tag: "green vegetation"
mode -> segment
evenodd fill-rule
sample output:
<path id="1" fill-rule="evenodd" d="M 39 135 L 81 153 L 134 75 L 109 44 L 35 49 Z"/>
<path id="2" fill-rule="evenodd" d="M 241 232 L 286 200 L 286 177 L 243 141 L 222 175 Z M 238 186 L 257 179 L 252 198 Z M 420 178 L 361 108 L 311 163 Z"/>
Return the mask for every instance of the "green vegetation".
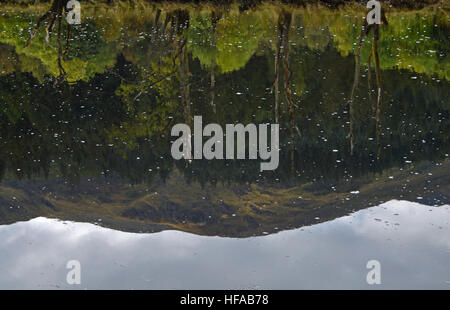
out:
<path id="1" fill-rule="evenodd" d="M 240 70 L 257 51 L 262 46 L 270 46 L 275 50 L 276 25 L 279 11 L 283 7 L 272 4 L 261 4 L 257 9 L 239 12 L 239 5 L 231 5 L 226 9 L 207 6 L 200 10 L 195 5 L 171 4 L 160 5 L 144 2 L 119 2 L 111 6 L 103 5 L 85 5 L 83 12 L 84 23 L 73 30 L 69 51 L 63 65 L 68 75 L 68 81 L 87 80 L 113 66 L 118 55 L 122 53 L 142 65 L 148 65 L 148 56 L 144 51 L 152 38 L 158 40 L 147 31 L 158 27 L 155 22 L 162 27 L 168 15 L 179 8 L 186 10 L 190 16 L 190 26 L 186 33 L 189 52 L 207 68 L 215 61 L 217 74 Z M 450 79 L 448 51 L 450 26 L 445 8 L 433 6 L 419 11 L 400 11 L 392 9 L 386 13 L 390 24 L 382 27 L 380 42 L 381 69 L 395 68 L 411 70 L 415 72 L 436 75 L 442 79 Z M 293 13 L 293 28 L 290 36 L 292 43 L 306 46 L 311 49 L 324 50 L 330 43 L 344 56 L 352 53 L 359 36 L 360 27 L 365 9 L 360 6 L 345 6 L 338 9 L 311 6 L 306 8 L 289 6 L 285 8 Z M 42 81 L 43 74 L 58 75 L 56 40 L 55 34 L 49 43 L 45 43 L 45 32 L 42 28 L 29 47 L 25 47 L 31 27 L 45 11 L 44 4 L 25 8 L 6 6 L 0 20 L 0 42 L 13 46 L 18 56 L 28 58 L 20 62 L 21 71 L 31 72 Z M 369 40 L 363 47 L 362 58 L 366 63 L 371 48 Z M 218 12 L 213 36 L 211 17 L 214 12 Z M 151 43 L 152 50 L 162 48 Z M 64 26 L 62 37 L 67 34 Z M 35 68 L 40 63 L 40 69 Z"/>
<path id="2" fill-rule="evenodd" d="M 429 197 L 428 204 L 446 201 L 445 192 L 423 192 L 424 173 L 414 177 L 414 187 L 404 193 L 402 185 L 425 162 L 442 163 L 443 167 L 425 166 L 445 188 L 449 149 L 449 20 L 445 9 L 437 5 L 418 10 L 389 9 L 386 13 L 389 24 L 380 26 L 380 37 L 378 41 L 379 66 L 369 68 L 369 57 L 373 51 L 372 38 L 367 37 L 361 49 L 361 78 L 355 89 L 352 108 L 349 103 L 364 8 L 355 5 L 332 8 L 261 2 L 255 7 L 243 7 L 242 3 L 196 5 L 191 3 L 155 3 L 141 1 L 94 5 L 86 4 L 83 10 L 83 24 L 73 28 L 66 54 L 62 58 L 57 47 L 67 36 L 66 24 L 46 42 L 45 24 L 27 46 L 31 31 L 50 3 L 24 7 L 13 5 L 3 6 L 0 18 L 0 200 L 0 218 L 10 219 L 36 215 L 44 209 L 47 216 L 70 214 L 66 219 L 85 220 L 101 216 L 113 226 L 126 229 L 141 222 L 143 229 L 177 228 L 198 233 L 230 235 L 226 228 L 239 227 L 237 235 L 241 236 L 273 230 L 282 222 L 293 226 L 310 223 L 317 216 L 325 220 L 329 215 L 320 215 L 321 209 L 345 201 L 351 190 L 360 189 L 362 194 L 335 214 L 400 195 Z M 205 123 L 253 123 L 280 122 L 281 167 L 273 172 L 259 173 L 259 162 L 248 160 L 218 161 L 174 161 L 170 154 L 172 124 L 189 123 L 194 115 L 202 115 Z M 13 195 L 30 208 L 8 211 Z M 381 181 L 395 173 L 395 190 L 391 191 Z M 297 196 L 303 196 L 309 202 L 293 208 Z M 206 203 L 202 198 L 209 192 L 219 192 L 210 195 Z M 61 77 L 61 65 L 66 74 Z"/>

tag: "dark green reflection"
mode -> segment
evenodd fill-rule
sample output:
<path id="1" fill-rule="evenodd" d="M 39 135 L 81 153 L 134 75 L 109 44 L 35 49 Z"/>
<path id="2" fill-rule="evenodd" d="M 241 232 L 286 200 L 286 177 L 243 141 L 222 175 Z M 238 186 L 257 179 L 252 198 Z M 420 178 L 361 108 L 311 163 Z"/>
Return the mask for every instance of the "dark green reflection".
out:
<path id="1" fill-rule="evenodd" d="M 83 11 L 83 23 L 68 31 L 63 18 L 61 31 L 46 38 L 45 23 L 30 41 L 30 32 L 50 5 L 22 8 L 7 6 L 0 16 L 0 109 L 0 174 L 3 184 L 0 188 L 1 216 L 6 222 L 43 213 L 88 220 L 97 216 L 110 216 L 110 225 L 129 230 L 137 230 L 137 223 L 156 223 L 201 233 L 246 235 L 272 229 L 312 223 L 316 216 L 324 220 L 389 199 L 414 199 L 419 196 L 431 204 L 446 203 L 449 114 L 449 23 L 443 9 L 438 7 L 409 11 L 391 9 L 386 13 L 388 24 L 381 25 L 374 36 L 369 32 L 358 51 L 364 8 L 351 6 L 334 9 L 319 7 L 299 8 L 265 3 L 248 11 L 237 5 L 203 7 L 177 4 L 162 5 L 143 3 L 139 5 L 120 3 L 112 6 L 87 6 Z M 174 161 L 170 153 L 172 125 L 180 122 L 191 124 L 194 115 L 203 115 L 203 123 L 280 123 L 280 166 L 276 171 L 259 173 L 259 160 L 216 160 Z M 90 210 L 81 215 L 74 206 L 81 206 Z M 22 210 L 16 210 L 18 198 L 22 200 Z M 383 183 L 394 175 L 396 180 L 387 185 Z M 355 67 L 360 74 L 355 85 Z"/>

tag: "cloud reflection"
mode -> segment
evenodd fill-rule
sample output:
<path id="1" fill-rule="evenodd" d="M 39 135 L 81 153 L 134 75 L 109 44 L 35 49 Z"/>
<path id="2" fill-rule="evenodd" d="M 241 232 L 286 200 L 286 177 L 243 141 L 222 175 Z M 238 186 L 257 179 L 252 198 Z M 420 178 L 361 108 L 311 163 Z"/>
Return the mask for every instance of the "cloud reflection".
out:
<path id="1" fill-rule="evenodd" d="M 39 218 L 0 227 L 0 289 L 9 289 L 183 289 L 367 289 L 371 288 L 394 289 L 429 288 L 450 290 L 450 232 L 449 228 L 450 214 L 449 206 L 431 207 L 410 202 L 393 200 L 376 207 L 369 208 L 329 222 L 266 236 L 241 239 L 199 236 L 177 231 L 167 231 L 151 234 L 139 234 L 117 231 L 86 223 L 63 222 L 55 219 Z M 382 285 L 375 287 L 366 284 L 366 262 L 372 259 L 380 260 L 382 272 Z M 67 271 L 66 262 L 73 259 L 80 260 L 82 268 L 82 285 L 70 286 L 65 282 Z"/>

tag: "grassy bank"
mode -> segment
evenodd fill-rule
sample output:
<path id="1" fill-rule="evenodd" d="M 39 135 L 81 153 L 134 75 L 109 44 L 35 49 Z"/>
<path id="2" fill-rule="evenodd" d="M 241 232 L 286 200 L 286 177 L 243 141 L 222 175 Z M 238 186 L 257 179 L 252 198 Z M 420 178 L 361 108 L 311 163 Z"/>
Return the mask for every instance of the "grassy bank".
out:
<path id="1" fill-rule="evenodd" d="M 150 0 L 141 0 L 138 2 L 155 3 L 168 3 L 191 4 L 227 5 L 238 4 L 242 10 L 255 8 L 264 3 L 276 3 L 303 6 L 310 4 L 320 4 L 332 7 L 336 7 L 351 3 L 357 3 L 365 5 L 368 1 L 360 0 L 284 0 L 280 1 L 276 0 L 184 0 L 172 1 Z M 388 7 L 392 7 L 412 9 L 418 9 L 430 5 L 441 4 L 448 7 L 449 1 L 447 0 L 386 0 L 381 2 Z M 51 2 L 53 0 L 0 0 L 0 4 L 6 4 L 21 5 L 25 6 Z M 109 4 L 111 5 L 118 2 L 135 2 L 133 1 L 111 0 L 80 0 L 81 3 L 98 4 L 98 3 Z"/>

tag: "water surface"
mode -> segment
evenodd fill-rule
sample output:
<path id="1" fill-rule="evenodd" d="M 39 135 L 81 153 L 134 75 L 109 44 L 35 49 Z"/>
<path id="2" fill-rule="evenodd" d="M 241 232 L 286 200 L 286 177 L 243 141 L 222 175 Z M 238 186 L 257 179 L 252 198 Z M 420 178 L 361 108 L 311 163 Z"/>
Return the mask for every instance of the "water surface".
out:
<path id="1" fill-rule="evenodd" d="M 381 263 L 381 284 L 375 288 L 390 289 L 449 289 L 450 283 L 450 206 L 430 207 L 405 201 L 391 201 L 326 223 L 278 233 L 263 237 L 239 238 L 205 237 L 177 231 L 168 231 L 152 234 L 125 233 L 85 223 L 65 222 L 40 217 L 26 222 L 0 226 L 2 237 L 0 244 L 0 263 L 2 267 L 1 288 L 52 289 L 294 289 L 373 289 L 366 281 L 366 265 L 369 260 L 376 259 Z M 67 271 L 65 264 L 72 259 L 80 260 L 82 268 L 82 285 L 70 287 L 65 280 Z"/>
<path id="2" fill-rule="evenodd" d="M 233 288 L 365 288 L 365 263 L 376 256 L 383 262 L 385 288 L 448 288 L 447 257 L 449 187 L 450 28 L 446 3 L 406 10 L 393 7 L 386 10 L 387 22 L 371 30 L 359 44 L 365 8 L 358 6 L 325 7 L 312 5 L 305 7 L 266 3 L 251 8 L 233 4 L 221 6 L 168 3 L 134 2 L 83 6 L 82 24 L 68 27 L 65 20 L 45 38 L 51 19 L 34 28 L 51 4 L 19 6 L 5 3 L 0 9 L 0 222 L 4 233 L 1 269 L 10 271 L 0 278 L 1 287 L 66 288 L 62 278 L 64 259 L 78 255 L 89 270 L 84 285 L 89 288 Z M 280 164 L 276 170 L 260 172 L 260 160 L 174 160 L 171 155 L 171 127 L 178 123 L 192 124 L 194 115 L 202 115 L 204 124 L 280 124 Z M 400 227 L 393 212 L 384 210 L 399 208 Z M 383 221 L 375 221 L 371 215 L 379 212 Z M 122 277 L 130 281 L 110 281 L 109 277 Z M 139 270 L 150 270 L 142 280 Z"/>

